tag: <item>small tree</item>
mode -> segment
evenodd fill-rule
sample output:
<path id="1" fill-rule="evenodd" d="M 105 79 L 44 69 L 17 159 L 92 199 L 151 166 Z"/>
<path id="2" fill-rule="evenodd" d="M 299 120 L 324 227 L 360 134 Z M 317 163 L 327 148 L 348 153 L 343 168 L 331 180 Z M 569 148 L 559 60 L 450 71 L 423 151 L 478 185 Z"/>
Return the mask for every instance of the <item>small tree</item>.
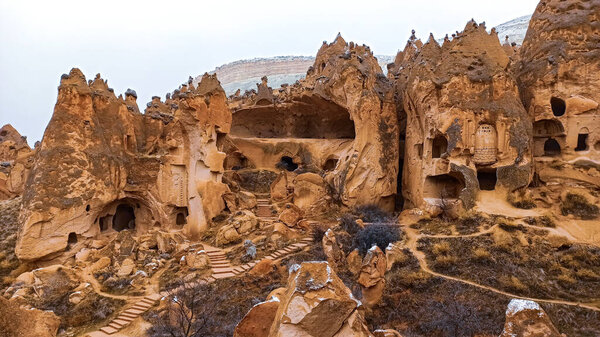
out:
<path id="1" fill-rule="evenodd" d="M 208 290 L 205 285 L 192 285 L 181 282 L 180 286 L 172 290 L 168 291 L 167 301 L 167 305 L 160 311 L 151 320 L 154 325 L 148 330 L 148 336 L 155 337 L 203 337 L 207 318 L 211 317 L 213 308 L 202 301 L 201 294 Z"/>

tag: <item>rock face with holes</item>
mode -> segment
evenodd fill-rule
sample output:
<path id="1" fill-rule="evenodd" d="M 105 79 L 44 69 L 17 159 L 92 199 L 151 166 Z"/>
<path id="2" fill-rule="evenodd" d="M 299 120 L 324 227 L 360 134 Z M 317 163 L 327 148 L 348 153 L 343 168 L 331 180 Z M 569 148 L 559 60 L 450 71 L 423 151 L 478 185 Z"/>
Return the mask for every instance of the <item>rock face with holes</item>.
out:
<path id="1" fill-rule="evenodd" d="M 288 171 L 286 178 L 277 180 L 275 197 L 281 200 L 285 199 L 314 214 L 327 211 L 327 204 L 336 199 L 348 206 L 372 203 L 377 204 L 389 210 L 393 209 L 397 190 L 398 154 L 398 125 L 391 87 L 369 47 L 348 43 L 339 35 L 332 44 L 324 43 L 317 55 L 314 64 L 308 71 L 305 79 L 292 86 L 287 86 L 274 90 L 268 87 L 266 77 L 258 87 L 258 93 L 232 97 L 229 104 L 234 109 L 227 161 L 232 163 L 231 168 L 240 171 L 247 170 Z"/>
<path id="2" fill-rule="evenodd" d="M 5 124 L 0 130 L 0 200 L 10 199 L 22 195 L 26 181 L 33 163 L 33 158 L 34 152 L 28 145 L 25 137 L 21 136 L 17 130 L 9 124 Z"/>
<path id="3" fill-rule="evenodd" d="M 533 301 L 518 299 L 512 299 L 508 305 L 506 312 L 506 319 L 503 331 L 500 337 L 533 337 L 537 336 L 554 337 L 558 337 L 562 336 L 553 324 L 549 317 L 539 305 L 539 304 Z"/>
<path id="4" fill-rule="evenodd" d="M 406 133 L 402 185 L 407 207 L 416 207 L 434 212 L 455 209 L 469 209 L 473 207 L 479 191 L 500 189 L 511 192 L 527 186 L 533 174 L 531 150 L 531 122 L 520 101 L 516 82 L 507 68 L 510 60 L 500 43 L 494 30 L 489 34 L 484 25 L 470 21 L 464 30 L 451 40 L 445 39 L 441 46 L 431 35 L 425 45 L 413 35 L 403 52 L 399 52 L 394 63 L 389 66 L 388 76 L 394 79 L 398 100 L 399 115 L 406 119 Z"/>
<path id="5" fill-rule="evenodd" d="M 515 67 L 524 106 L 534 119 L 534 157 L 562 157 L 567 160 L 583 157 L 600 160 L 600 111 L 597 106 L 600 101 L 600 58 L 598 46 L 600 39 L 598 34 L 600 17 L 600 1 L 552 0 L 539 3 L 531 19 L 527 33 L 520 52 L 520 61 Z"/>
<path id="6" fill-rule="evenodd" d="M 373 336 L 368 330 L 362 312 L 362 308 L 359 302 L 353 298 L 350 291 L 339 278 L 327 262 L 305 262 L 300 265 L 292 266 L 286 290 L 280 299 L 280 304 L 268 337 L 291 336 L 305 337 L 314 336 L 327 337 L 356 336 Z"/>
<path id="7" fill-rule="evenodd" d="M 16 249 L 17 256 L 24 260 L 33 260 L 62 253 L 70 240 L 92 239 L 101 233 L 126 229 L 142 233 L 153 227 L 166 229 L 180 228 L 192 238 L 207 228 L 207 222 L 226 208 L 222 196 L 229 188 L 221 182 L 225 154 L 218 149 L 218 140 L 230 130 L 231 114 L 227 106 L 226 97 L 215 76 L 206 75 L 197 87 L 186 83 L 163 102 L 155 96 L 143 115 L 136 104 L 137 95 L 133 89 L 118 97 L 100 76 L 88 82 L 79 69 L 74 69 L 68 74 L 63 75 L 53 116 L 46 130 L 35 160 L 23 199 L 22 225 Z"/>

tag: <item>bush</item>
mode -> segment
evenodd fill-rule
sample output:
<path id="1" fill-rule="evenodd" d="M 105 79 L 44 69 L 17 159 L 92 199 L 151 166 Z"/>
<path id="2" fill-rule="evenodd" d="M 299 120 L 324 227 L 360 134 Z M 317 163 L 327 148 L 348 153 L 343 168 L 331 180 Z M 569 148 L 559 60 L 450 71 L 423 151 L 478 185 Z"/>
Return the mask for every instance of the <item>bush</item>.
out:
<path id="1" fill-rule="evenodd" d="M 392 215 L 382 210 L 379 206 L 372 204 L 365 205 L 359 206 L 354 209 L 354 213 L 365 222 L 372 223 L 390 222 L 393 218 Z"/>
<path id="2" fill-rule="evenodd" d="M 313 226 L 312 231 L 312 237 L 313 243 L 318 244 L 320 245 L 324 236 L 328 229 L 326 226 L 322 225 L 316 225 L 318 226 Z"/>
<path id="3" fill-rule="evenodd" d="M 356 236 L 355 240 L 356 244 L 356 248 L 358 248 L 361 255 L 364 256 L 369 249 L 374 245 L 376 245 L 384 251 L 390 243 L 398 241 L 401 239 L 401 233 L 398 227 L 393 225 L 376 224 L 372 224 L 359 231 Z"/>
<path id="4" fill-rule="evenodd" d="M 513 193 L 509 193 L 507 197 L 507 201 L 512 205 L 517 208 L 524 209 L 532 209 L 537 207 L 535 203 L 531 197 L 529 196 L 524 196 L 518 197 Z"/>
<path id="5" fill-rule="evenodd" d="M 340 224 L 341 228 L 349 234 L 354 235 L 360 231 L 361 229 L 353 215 L 348 213 L 345 213 L 340 219 Z"/>
<path id="6" fill-rule="evenodd" d="M 573 193 L 568 193 L 565 198 L 561 204 L 561 213 L 565 216 L 571 214 L 576 216 L 582 219 L 587 220 L 595 219 L 599 215 L 600 211 L 599 206 L 589 203 L 585 197 L 579 194 Z"/>
<path id="7" fill-rule="evenodd" d="M 554 221 L 551 217 L 547 215 L 542 215 L 544 216 L 536 217 L 528 217 L 523 220 L 528 224 L 533 226 L 546 227 L 554 228 L 556 227 L 556 223 Z"/>

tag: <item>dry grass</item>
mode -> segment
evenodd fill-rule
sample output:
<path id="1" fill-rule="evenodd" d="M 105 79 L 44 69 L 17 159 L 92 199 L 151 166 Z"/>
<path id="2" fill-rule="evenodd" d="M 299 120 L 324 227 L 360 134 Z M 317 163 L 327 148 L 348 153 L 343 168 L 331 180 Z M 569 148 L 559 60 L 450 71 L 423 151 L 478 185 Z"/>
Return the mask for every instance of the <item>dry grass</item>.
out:
<path id="1" fill-rule="evenodd" d="M 16 244 L 18 228 L 18 215 L 21 202 L 21 198 L 17 198 L 10 200 L 0 201 L 0 289 L 7 287 L 14 281 L 14 277 L 18 275 L 16 272 L 19 268 L 20 264 L 14 252 Z"/>
<path id="2" fill-rule="evenodd" d="M 592 204 L 582 195 L 574 193 L 568 193 L 565 198 L 562 202 L 560 207 L 562 215 L 566 216 L 571 214 L 577 217 L 585 220 L 589 220 L 597 218 L 600 213 L 600 208 L 596 205 Z"/>
<path id="3" fill-rule="evenodd" d="M 513 293 L 521 296 L 589 302 L 599 299 L 600 289 L 600 248 L 594 246 L 577 244 L 562 244 L 558 246 L 550 242 L 542 230 L 528 228 L 506 231 L 498 228 L 491 233 L 475 237 L 442 239 L 420 238 L 418 245 L 419 249 L 425 252 L 428 263 L 434 271 L 469 280 Z M 445 247 L 452 247 L 448 253 Z"/>

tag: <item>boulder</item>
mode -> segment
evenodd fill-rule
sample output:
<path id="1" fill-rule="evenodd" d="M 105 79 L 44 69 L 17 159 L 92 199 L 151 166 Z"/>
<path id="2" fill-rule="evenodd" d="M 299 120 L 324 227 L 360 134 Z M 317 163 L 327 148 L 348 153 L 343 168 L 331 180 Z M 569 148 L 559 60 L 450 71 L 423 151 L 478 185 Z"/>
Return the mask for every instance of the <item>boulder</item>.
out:
<path id="1" fill-rule="evenodd" d="M 64 294 L 68 292 L 79 284 L 79 278 L 73 269 L 60 265 L 53 265 L 51 266 L 37 269 L 32 271 L 34 278 L 34 284 L 39 287 L 40 291 L 38 292 L 39 296 L 44 296 L 51 297 Z"/>
<path id="2" fill-rule="evenodd" d="M 104 256 L 99 259 L 89 268 L 90 272 L 92 272 L 93 273 L 103 269 L 111 265 L 111 259 L 108 257 Z"/>
<path id="3" fill-rule="evenodd" d="M 294 196 L 293 200 L 294 204 L 304 211 L 310 211 L 316 213 L 321 213 L 327 209 L 327 203 L 328 195 L 325 182 L 321 176 L 315 173 L 308 172 L 299 175 L 294 178 Z"/>
<path id="4" fill-rule="evenodd" d="M 362 259 L 361 257 L 358 249 L 354 249 L 353 251 L 348 254 L 346 258 L 348 269 L 356 276 L 358 276 L 361 270 L 362 264 Z"/>
<path id="5" fill-rule="evenodd" d="M 196 251 L 192 251 L 188 252 L 185 256 L 185 260 L 186 264 L 189 268 L 198 270 L 207 268 L 210 264 L 210 260 L 206 251 L 202 250 L 198 250 Z"/>
<path id="6" fill-rule="evenodd" d="M 26 337 L 24 336 L 47 337 L 53 337 L 57 335 L 58 330 L 60 323 L 60 318 L 50 311 L 44 311 L 36 309 L 27 309 L 20 307 L 17 303 L 9 301 L 0 296 L 0 335 L 5 336 Z"/>
<path id="7" fill-rule="evenodd" d="M 288 184 L 287 175 L 283 170 L 273 182 L 270 186 L 271 198 L 276 201 L 282 201 L 288 199 Z"/>
<path id="8" fill-rule="evenodd" d="M 286 203 L 283 210 L 279 216 L 279 220 L 285 224 L 290 227 L 295 227 L 302 218 L 304 214 L 302 210 L 295 205 L 290 203 Z"/>
<path id="9" fill-rule="evenodd" d="M 402 262 L 406 261 L 407 257 L 402 248 L 396 243 L 390 243 L 386 249 L 385 254 L 387 265 L 387 270 L 391 269 L 394 263 L 398 262 Z"/>
<path id="10" fill-rule="evenodd" d="M 385 284 L 385 273 L 387 269 L 387 264 L 385 255 L 378 246 L 373 246 L 364 257 L 359 276 L 358 283 L 361 285 L 363 297 L 363 303 L 368 306 L 374 306 L 382 297 Z"/>
<path id="11" fill-rule="evenodd" d="M 241 241 L 241 236 L 235 228 L 231 225 L 227 225 L 220 228 L 216 235 L 216 243 L 218 246 L 222 246 L 227 244 Z"/>
<path id="12" fill-rule="evenodd" d="M 249 311 L 235 328 L 233 336 L 236 337 L 268 337 L 270 328 L 275 318 L 280 303 L 278 299 L 273 299 L 258 304 L 253 307 Z"/>
<path id="13" fill-rule="evenodd" d="M 550 337 L 561 337 L 561 335 L 543 309 L 534 301 L 519 299 L 512 299 L 508 305 L 506 313 L 505 325 L 500 337 L 535 337 L 539 336 Z"/>
<path id="14" fill-rule="evenodd" d="M 322 242 L 323 250 L 327 258 L 327 260 L 331 266 L 337 269 L 338 264 L 343 262 L 344 257 L 343 253 L 338 244 L 335 235 L 331 229 L 328 229 L 322 238 Z"/>
<path id="15" fill-rule="evenodd" d="M 117 276 L 122 277 L 130 275 L 133 271 L 135 267 L 135 264 L 133 260 L 129 258 L 126 258 L 121 264 L 118 270 L 117 271 Z"/>
<path id="16" fill-rule="evenodd" d="M 252 209 L 256 207 L 257 205 L 257 199 L 255 195 L 253 193 L 245 191 L 241 191 L 237 194 L 238 208 L 241 209 Z"/>
<path id="17" fill-rule="evenodd" d="M 275 266 L 274 261 L 268 258 L 265 258 L 261 260 L 249 271 L 249 274 L 254 276 L 263 277 L 268 276 L 275 268 Z"/>
<path id="18" fill-rule="evenodd" d="M 293 336 L 298 337 L 313 337 L 372 336 L 366 326 L 360 303 L 354 299 L 351 293 L 327 262 L 305 262 L 300 265 L 292 266 L 285 293 L 282 297 L 275 319 L 268 336 L 275 337 Z"/>

